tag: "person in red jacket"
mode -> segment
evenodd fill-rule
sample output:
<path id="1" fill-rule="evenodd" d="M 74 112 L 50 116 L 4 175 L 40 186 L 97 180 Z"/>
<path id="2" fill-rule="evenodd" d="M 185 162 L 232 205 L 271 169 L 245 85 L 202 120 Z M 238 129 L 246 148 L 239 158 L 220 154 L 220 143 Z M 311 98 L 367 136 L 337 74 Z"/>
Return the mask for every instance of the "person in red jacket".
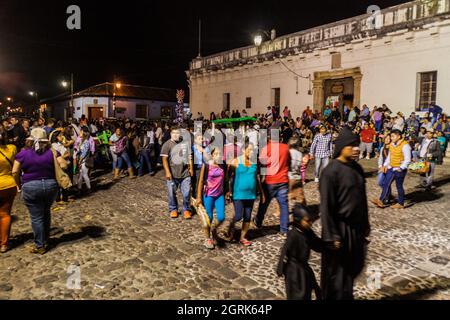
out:
<path id="1" fill-rule="evenodd" d="M 264 218 L 270 203 L 273 198 L 276 198 L 280 208 L 280 232 L 285 238 L 287 234 L 289 222 L 289 208 L 288 204 L 289 183 L 288 173 L 291 160 L 288 144 L 280 143 L 278 137 L 273 137 L 269 135 L 268 138 L 269 140 L 267 145 L 262 149 L 259 157 L 261 165 L 265 169 L 262 173 L 265 177 L 262 187 L 265 197 L 261 196 L 257 214 L 253 221 L 256 228 L 261 228 L 263 223 Z"/>
<path id="2" fill-rule="evenodd" d="M 370 127 L 368 123 L 365 123 L 363 128 L 360 133 L 361 142 L 360 145 L 360 159 L 363 159 L 364 155 L 364 152 L 366 152 L 366 159 L 369 159 L 373 149 L 373 143 L 375 142 L 376 136 L 376 131 L 372 128 Z"/>

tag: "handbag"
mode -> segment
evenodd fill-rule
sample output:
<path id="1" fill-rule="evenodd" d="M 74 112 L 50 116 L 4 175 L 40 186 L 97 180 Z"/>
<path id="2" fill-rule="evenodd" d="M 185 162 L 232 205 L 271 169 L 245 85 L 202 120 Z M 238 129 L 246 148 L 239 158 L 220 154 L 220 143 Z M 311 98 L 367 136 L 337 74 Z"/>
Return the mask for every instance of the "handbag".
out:
<path id="1" fill-rule="evenodd" d="M 415 162 L 410 164 L 408 167 L 409 171 L 416 174 L 427 174 L 430 170 L 430 163 L 427 161 L 418 161 L 420 162 Z"/>
<path id="2" fill-rule="evenodd" d="M 94 157 L 92 156 L 88 156 L 85 161 L 85 166 L 89 169 L 94 169 Z"/>
<path id="3" fill-rule="evenodd" d="M 56 151 L 52 148 L 53 157 L 54 161 L 55 173 L 55 177 L 59 186 L 63 189 L 68 189 L 73 186 L 70 178 L 66 172 L 61 168 L 57 160 L 57 155 Z"/>

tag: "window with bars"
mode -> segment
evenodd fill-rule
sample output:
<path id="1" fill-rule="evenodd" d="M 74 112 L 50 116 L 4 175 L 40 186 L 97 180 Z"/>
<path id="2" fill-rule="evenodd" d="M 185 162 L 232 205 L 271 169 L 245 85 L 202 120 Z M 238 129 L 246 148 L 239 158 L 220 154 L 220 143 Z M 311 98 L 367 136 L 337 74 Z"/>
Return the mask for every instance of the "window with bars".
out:
<path id="1" fill-rule="evenodd" d="M 230 93 L 224 93 L 223 96 L 223 110 L 226 111 L 230 111 Z"/>
<path id="2" fill-rule="evenodd" d="M 246 100 L 246 108 L 251 108 L 251 97 L 247 97 Z"/>
<path id="3" fill-rule="evenodd" d="M 136 118 L 140 118 L 145 119 L 147 118 L 147 105 L 136 105 Z"/>
<path id="4" fill-rule="evenodd" d="M 281 92 L 280 88 L 272 88 L 271 102 L 272 106 L 274 106 L 279 107 L 280 105 L 281 96 Z"/>
<path id="5" fill-rule="evenodd" d="M 417 78 L 417 99 L 416 110 L 419 111 L 430 108 L 430 106 L 436 104 L 437 75 L 437 71 L 432 71 L 430 72 L 426 72 L 418 73 Z"/>

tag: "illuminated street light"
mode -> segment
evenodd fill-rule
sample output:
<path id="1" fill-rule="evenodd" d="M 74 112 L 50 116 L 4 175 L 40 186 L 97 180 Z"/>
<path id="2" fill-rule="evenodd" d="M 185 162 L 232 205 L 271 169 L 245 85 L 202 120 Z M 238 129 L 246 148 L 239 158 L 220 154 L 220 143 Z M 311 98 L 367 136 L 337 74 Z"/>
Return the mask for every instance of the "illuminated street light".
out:
<path id="1" fill-rule="evenodd" d="M 6 99 L 9 103 L 10 101 L 11 103 L 12 99 L 11 97 L 7 97 Z"/>
<path id="2" fill-rule="evenodd" d="M 259 46 L 258 47 L 262 44 L 263 39 L 262 35 L 258 34 L 260 35 L 256 35 L 254 38 L 254 42 L 255 46 Z"/>
<path id="3" fill-rule="evenodd" d="M 33 95 L 37 94 L 33 91 L 29 91 L 29 95 L 31 96 L 35 96 Z"/>
<path id="4" fill-rule="evenodd" d="M 64 80 L 64 81 L 61 82 L 61 85 L 65 88 L 67 88 L 69 84 L 68 82 Z"/>
<path id="5" fill-rule="evenodd" d="M 117 83 L 115 84 L 117 89 L 120 89 L 122 84 L 121 83 Z"/>

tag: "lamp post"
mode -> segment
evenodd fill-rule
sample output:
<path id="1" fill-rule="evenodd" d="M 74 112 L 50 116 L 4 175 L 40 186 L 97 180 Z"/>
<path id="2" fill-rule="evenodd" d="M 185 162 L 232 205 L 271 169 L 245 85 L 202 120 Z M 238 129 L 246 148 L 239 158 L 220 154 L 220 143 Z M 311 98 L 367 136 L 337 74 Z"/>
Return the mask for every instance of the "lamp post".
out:
<path id="1" fill-rule="evenodd" d="M 33 97 L 35 97 L 35 101 L 37 105 L 36 109 L 40 106 L 39 105 L 38 92 L 34 91 L 29 91 L 28 94 Z M 33 110 L 33 114 L 35 111 L 35 110 Z"/>
<path id="2" fill-rule="evenodd" d="M 71 96 L 70 103 L 69 107 L 71 115 L 72 116 L 74 112 L 73 95 L 73 87 L 74 89 L 73 73 L 71 73 L 71 75 L 70 82 L 69 82 L 65 80 L 62 81 L 61 84 L 62 87 L 67 88 L 70 84 L 70 90 Z"/>
<path id="3" fill-rule="evenodd" d="M 267 31 L 260 29 L 259 29 L 257 34 L 254 37 L 254 43 L 256 47 L 257 45 L 258 51 L 258 56 L 260 53 L 260 48 L 262 44 L 263 40 L 263 35 L 270 38 L 270 42 L 274 41 L 276 37 L 276 33 L 275 29 L 272 29 L 270 33 Z M 309 83 L 309 87 L 308 94 L 310 95 L 312 94 L 311 87 L 311 81 L 312 83 L 311 74 L 305 76 L 298 74 L 290 68 L 277 56 L 275 56 L 283 66 L 295 76 L 294 78 L 297 82 L 296 87 L 296 94 L 298 94 L 298 78 L 308 79 Z"/>
<path id="4" fill-rule="evenodd" d="M 120 82 L 115 82 L 113 86 L 113 117 L 116 118 L 116 89 L 120 89 L 122 85 Z"/>

